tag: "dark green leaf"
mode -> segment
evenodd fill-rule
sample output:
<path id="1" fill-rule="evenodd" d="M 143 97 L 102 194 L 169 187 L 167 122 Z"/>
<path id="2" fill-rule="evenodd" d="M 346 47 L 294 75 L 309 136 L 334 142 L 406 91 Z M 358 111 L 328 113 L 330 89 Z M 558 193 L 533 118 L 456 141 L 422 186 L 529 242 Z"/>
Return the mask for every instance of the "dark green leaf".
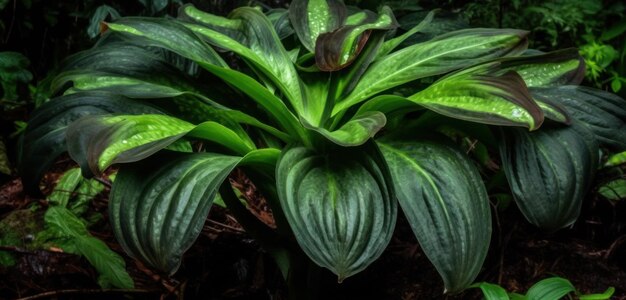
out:
<path id="1" fill-rule="evenodd" d="M 111 191 L 109 213 L 115 236 L 127 253 L 164 272 L 172 274 L 178 269 L 184 252 L 191 246 L 200 233 L 218 189 L 230 173 L 240 162 L 246 164 L 274 166 L 278 150 L 258 150 L 249 153 L 245 158 L 213 153 L 196 153 L 192 154 L 170 153 L 162 153 L 137 163 L 126 165 L 121 168 Z"/>
<path id="2" fill-rule="evenodd" d="M 576 86 L 563 86 L 551 88 L 534 88 L 530 90 L 533 97 L 539 100 L 545 100 L 558 103 L 564 106 L 571 117 L 587 125 L 595 135 L 600 143 L 620 151 L 626 150 L 626 101 L 623 99 L 613 94 L 592 88 Z"/>
<path id="3" fill-rule="evenodd" d="M 153 114 L 162 113 L 158 108 L 120 96 L 104 92 L 85 92 L 59 97 L 51 100 L 34 111 L 20 143 L 21 147 L 18 165 L 18 170 L 22 177 L 26 191 L 33 193 L 39 193 L 38 183 L 44 173 L 61 154 L 66 151 L 65 139 L 67 126 L 82 117 L 90 115 L 98 115 L 114 113 L 139 114 L 149 113 Z"/>
<path id="4" fill-rule="evenodd" d="M 496 74 L 503 74 L 510 70 L 516 71 L 521 76 L 528 87 L 542 87 L 566 85 L 577 85 L 581 83 L 585 74 L 585 62 L 575 47 L 543 54 L 500 59 L 501 63 L 498 67 L 501 70 Z"/>
<path id="5" fill-rule="evenodd" d="M 593 135 L 584 125 L 575 122 L 569 127 L 546 128 L 532 133 L 523 130 L 511 128 L 503 132 L 500 148 L 502 163 L 513 195 L 519 208 L 529 222 L 544 229 L 552 231 L 569 226 L 575 222 L 579 214 L 583 199 L 590 185 L 598 163 L 598 145 Z"/>
<path id="6" fill-rule="evenodd" d="M 120 35 L 133 40 L 133 44 L 141 42 L 147 46 L 154 46 L 167 49 L 191 60 L 201 63 L 210 64 L 222 67 L 228 67 L 223 60 L 217 53 L 190 30 L 175 20 L 165 19 L 134 17 L 122 18 L 113 23 L 106 23 L 107 29 L 119 33 Z"/>
<path id="7" fill-rule="evenodd" d="M 282 208 L 299 244 L 303 250 L 317 265 L 327 268 L 337 275 L 340 282 L 344 279 L 361 271 L 380 256 L 390 239 L 395 225 L 397 207 L 387 169 L 373 143 L 359 148 L 339 149 L 328 154 L 317 154 L 303 147 L 293 146 L 284 150 L 278 163 L 276 172 L 277 188 Z"/>
<path id="8" fill-rule="evenodd" d="M 488 250 L 491 236 L 491 222 L 489 202 L 485 187 L 478 172 L 472 162 L 461 152 L 449 146 L 429 141 L 387 141 L 379 144 L 391 171 L 398 200 L 423 250 L 444 280 L 446 292 L 458 292 L 468 287 L 480 271 Z"/>
<path id="9" fill-rule="evenodd" d="M 114 21 L 121 17 L 118 11 L 112 7 L 105 4 L 97 7 L 90 19 L 88 28 L 87 29 L 87 33 L 90 38 L 97 37 L 100 31 L 101 22 L 106 21 L 106 19 L 110 17 L 110 21 Z"/>

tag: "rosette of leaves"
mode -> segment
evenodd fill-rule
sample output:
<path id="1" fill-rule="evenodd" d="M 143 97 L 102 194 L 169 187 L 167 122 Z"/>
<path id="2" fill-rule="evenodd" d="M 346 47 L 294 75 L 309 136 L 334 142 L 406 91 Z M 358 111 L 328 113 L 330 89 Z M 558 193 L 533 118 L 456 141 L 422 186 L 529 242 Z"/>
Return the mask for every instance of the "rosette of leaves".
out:
<path id="1" fill-rule="evenodd" d="M 24 133 L 20 169 L 31 190 L 37 191 L 37 182 L 55 157 L 66 151 L 80 165 L 84 176 L 97 176 L 116 163 L 120 170 L 111 192 L 110 218 L 116 237 L 128 254 L 170 275 L 179 268 L 183 254 L 199 235 L 214 198 L 218 192 L 240 223 L 275 257 L 285 277 L 298 275 L 294 247 L 299 247 L 312 262 L 335 273 L 340 281 L 363 270 L 381 255 L 393 233 L 399 203 L 423 250 L 439 272 L 448 292 L 458 292 L 469 286 L 478 275 L 490 244 L 491 216 L 483 168 L 456 143 L 458 135 L 480 141 L 482 147 L 501 155 L 503 168 L 518 206 L 531 223 L 552 231 L 569 225 L 575 220 L 597 164 L 599 147 L 625 148 L 623 125 L 626 115 L 622 99 L 601 91 L 579 87 L 585 65 L 575 49 L 544 53 L 527 53 L 527 32 L 521 30 L 474 28 L 442 33 L 432 39 L 413 44 L 404 41 L 432 25 L 433 13 L 408 31 L 400 31 L 392 11 L 384 6 L 377 12 L 348 7 L 338 0 L 295 0 L 288 10 L 274 10 L 265 14 L 257 8 L 237 8 L 227 18 L 209 14 L 189 5 L 182 7 L 177 19 L 149 18 L 121 18 L 104 26 L 105 33 L 96 47 L 70 57 L 52 84 L 59 96 L 37 110 Z M 250 214 L 234 195 L 227 177 L 236 167 L 244 170 L 266 196 L 275 217 L 277 229 L 269 228 Z"/>

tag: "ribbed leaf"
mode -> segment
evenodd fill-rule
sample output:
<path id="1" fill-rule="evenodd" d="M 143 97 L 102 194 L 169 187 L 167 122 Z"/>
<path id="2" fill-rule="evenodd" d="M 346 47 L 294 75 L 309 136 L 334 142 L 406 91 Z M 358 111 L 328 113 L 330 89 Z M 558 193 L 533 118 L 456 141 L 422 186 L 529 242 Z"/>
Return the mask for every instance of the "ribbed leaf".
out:
<path id="1" fill-rule="evenodd" d="M 576 291 L 574 286 L 567 279 L 556 277 L 542 280 L 532 286 L 528 291 L 526 297 L 529 300 L 558 300 L 562 298 L 568 294 Z"/>
<path id="2" fill-rule="evenodd" d="M 539 227 L 552 231 L 569 226 L 577 219 L 585 195 L 590 185 L 597 166 L 599 149 L 596 140 L 591 132 L 581 124 L 574 122 L 570 127 L 546 128 L 530 133 L 524 130 L 510 128 L 503 132 L 500 148 L 500 153 L 504 169 L 513 195 L 519 208 L 529 222 Z"/>
<path id="3" fill-rule="evenodd" d="M 160 161 L 156 158 L 147 160 L 121 168 L 111 191 L 109 210 L 110 218 L 116 238 L 128 254 L 168 274 L 173 274 L 179 267 L 183 254 L 194 242 L 201 230 L 218 188 L 241 159 L 241 158 L 208 153 L 180 155 L 176 158 L 166 157 Z"/>
<path id="4" fill-rule="evenodd" d="M 587 125 L 595 135 L 600 143 L 620 151 L 626 150 L 626 101 L 618 96 L 613 94 L 592 88 L 575 86 L 561 86 L 563 87 L 543 88 L 535 88 L 531 89 L 531 93 L 534 98 L 543 101 L 549 101 L 558 103 L 564 106 L 571 117 Z"/>
<path id="5" fill-rule="evenodd" d="M 231 13 L 228 19 L 207 14 L 190 5 L 184 7 L 181 11 L 183 19 L 190 20 L 197 24 L 186 24 L 186 26 L 196 33 L 205 38 L 213 45 L 236 53 L 245 59 L 253 67 L 257 69 L 285 94 L 297 111 L 304 115 L 306 104 L 302 97 L 300 82 L 294 64 L 282 44 L 271 22 L 263 13 L 256 9 L 248 7 L 238 8 Z"/>
<path id="6" fill-rule="evenodd" d="M 154 46 L 167 49 L 194 61 L 224 67 L 228 66 L 219 55 L 209 46 L 191 31 L 181 24 L 173 20 L 167 19 L 132 17 L 118 19 L 115 23 L 106 23 L 107 29 L 119 33 L 128 38 L 132 38 L 133 42 L 140 42 L 144 45 L 149 46 Z"/>
<path id="7" fill-rule="evenodd" d="M 353 92 L 338 104 L 333 112 L 333 115 L 344 109 L 362 101 L 374 95 L 391 88 L 417 79 L 445 73 L 492 59 L 507 55 L 514 55 L 523 51 L 526 47 L 527 42 L 526 38 L 527 32 L 515 30 L 489 29 L 470 29 L 452 32 L 441 36 L 433 40 L 408 47 L 392 53 L 380 59 L 371 65 L 355 88 Z"/>
<path id="8" fill-rule="evenodd" d="M 284 150 L 277 167 L 277 188 L 281 205 L 298 243 L 306 254 L 318 265 L 327 268 L 337 275 L 340 282 L 344 279 L 361 271 L 380 256 L 390 239 L 395 225 L 397 207 L 387 169 L 373 144 L 358 148 L 341 149 L 327 154 L 317 154 L 303 147 L 289 147 Z"/>
<path id="9" fill-rule="evenodd" d="M 380 11 L 378 16 L 371 19 L 366 17 L 364 20 L 360 21 L 356 24 L 347 24 L 331 32 L 321 34 L 317 39 L 315 49 L 316 64 L 321 71 L 336 71 L 346 67 L 352 63 L 360 53 L 368 40 L 372 30 L 389 30 L 397 27 L 397 23 L 390 8 L 384 5 Z"/>
<path id="10" fill-rule="evenodd" d="M 209 121 L 196 126 L 180 119 L 164 115 L 148 115 L 132 116 L 128 115 L 116 116 L 103 115 L 83 118 L 71 124 L 67 130 L 68 151 L 71 157 L 79 163 L 84 175 L 99 174 L 109 166 L 116 163 L 126 163 L 138 161 L 147 157 L 166 147 L 187 134 L 194 137 L 203 138 L 217 143 L 239 154 L 244 154 L 255 148 L 251 141 L 242 139 L 233 131 L 217 123 Z"/>
<path id="11" fill-rule="evenodd" d="M 140 114 L 148 113 L 153 114 L 162 113 L 158 108 L 120 96 L 104 92 L 90 92 L 88 93 L 80 93 L 54 98 L 34 111 L 20 143 L 21 145 L 19 164 L 18 170 L 22 177 L 26 190 L 32 193 L 39 193 L 38 183 L 44 173 L 60 155 L 66 151 L 65 139 L 67 126 L 82 117 L 90 115 L 100 115 L 113 113 Z"/>
<path id="12" fill-rule="evenodd" d="M 423 250 L 442 277 L 447 292 L 458 292 L 469 286 L 479 273 L 488 250 L 491 236 L 491 217 L 487 192 L 478 172 L 467 156 L 452 147 L 429 141 L 388 141 L 379 144 L 391 171 L 397 198 Z"/>
<path id="13" fill-rule="evenodd" d="M 336 29 L 340 26 L 344 24 L 347 14 L 346 8 L 342 1 L 338 0 L 295 0 L 291 2 L 289 9 L 289 16 L 292 25 L 302 45 L 311 52 L 315 52 L 316 41 L 319 35 L 323 33 L 330 32 Z"/>

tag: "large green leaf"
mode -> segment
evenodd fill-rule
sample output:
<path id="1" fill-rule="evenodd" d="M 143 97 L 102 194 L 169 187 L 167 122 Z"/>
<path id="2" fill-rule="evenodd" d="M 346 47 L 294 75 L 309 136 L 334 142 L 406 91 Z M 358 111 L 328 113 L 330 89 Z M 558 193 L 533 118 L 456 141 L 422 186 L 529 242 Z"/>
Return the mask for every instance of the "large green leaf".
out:
<path id="1" fill-rule="evenodd" d="M 186 20 L 191 20 L 197 24 L 186 24 L 186 26 L 196 33 L 205 38 L 214 46 L 235 52 L 247 61 L 253 67 L 257 69 L 285 94 L 298 113 L 305 115 L 307 104 L 303 98 L 299 79 L 294 64 L 282 44 L 271 22 L 263 13 L 256 9 L 248 7 L 238 8 L 231 13 L 228 19 L 212 15 L 201 11 L 190 5 L 181 9 L 181 17 Z"/>
<path id="2" fill-rule="evenodd" d="M 315 53 L 316 42 L 317 38 L 323 33 L 329 32 L 333 31 L 343 24 L 347 16 L 347 11 L 345 6 L 341 0 L 295 0 L 290 4 L 289 11 L 289 16 L 292 25 L 302 45 L 311 52 Z"/>
<path id="3" fill-rule="evenodd" d="M 442 277 L 447 292 L 458 292 L 468 287 L 480 271 L 488 250 L 491 236 L 491 217 L 488 196 L 484 185 L 476 168 L 466 155 L 452 147 L 429 141 L 388 141 L 378 143 L 390 168 L 398 200 L 423 250 Z"/>
<path id="4" fill-rule="evenodd" d="M 592 88 L 577 86 L 560 86 L 562 87 L 540 88 L 535 88 L 531 89 L 531 93 L 534 98 L 540 100 L 558 103 L 564 106 L 571 117 L 585 124 L 593 132 L 600 143 L 620 151 L 626 150 L 626 101 L 618 96 L 613 94 Z"/>
<path id="5" fill-rule="evenodd" d="M 592 181 L 598 162 L 598 145 L 593 135 L 584 125 L 574 122 L 570 127 L 543 128 L 539 131 L 533 132 L 511 128 L 504 131 L 501 140 L 500 151 L 503 167 L 513 195 L 519 208 L 529 222 L 539 227 L 552 231 L 569 226 L 577 219 L 585 195 Z"/>
<path id="6" fill-rule="evenodd" d="M 333 115 L 380 92 L 417 79 L 435 75 L 443 74 L 448 72 L 503 56 L 518 54 L 526 48 L 527 42 L 526 38 L 527 32 L 515 30 L 489 29 L 469 29 L 449 33 L 427 42 L 417 44 L 392 53 L 379 59 L 370 66 L 352 92 L 336 106 Z"/>
<path id="7" fill-rule="evenodd" d="M 446 116 L 459 119 L 486 124 L 512 126 L 523 126 L 535 131 L 543 122 L 544 118 L 543 111 L 531 97 L 522 79 L 513 70 L 499 76 L 491 75 L 483 75 L 480 66 L 447 76 L 421 91 L 406 98 L 388 95 L 379 96 L 365 103 L 359 110 L 359 114 L 369 111 L 380 111 L 384 113 L 409 109 L 415 104 L 422 106 Z"/>
<path id="8" fill-rule="evenodd" d="M 387 169 L 373 143 L 359 148 L 339 149 L 323 155 L 299 146 L 291 146 L 284 150 L 279 160 L 276 173 L 278 195 L 285 215 L 298 243 L 306 254 L 318 265 L 327 268 L 337 275 L 340 282 L 344 279 L 362 270 L 379 257 L 391 238 L 395 224 L 397 207 Z"/>
<path id="9" fill-rule="evenodd" d="M 183 254 L 193 243 L 200 233 L 218 189 L 233 169 L 239 164 L 259 164 L 274 165 L 279 151 L 270 149 L 252 151 L 245 158 L 213 153 L 197 153 L 191 154 L 161 153 L 137 163 L 125 165 L 121 168 L 111 191 L 109 211 L 112 226 L 117 239 L 128 254 L 168 274 L 173 274 L 179 267 Z"/>
<path id="10" fill-rule="evenodd" d="M 141 102 L 105 92 L 85 92 L 54 98 L 34 111 L 27 127 L 20 141 L 20 150 L 18 170 L 23 180 L 26 190 L 32 193 L 39 193 L 38 183 L 44 173 L 61 154 L 66 151 L 65 137 L 67 126 L 82 117 L 90 115 L 99 115 L 115 113 L 136 114 L 142 114 L 146 113 L 155 114 L 162 113 L 159 109 Z"/>
<path id="11" fill-rule="evenodd" d="M 217 53 L 190 30 L 180 23 L 170 19 L 147 18 L 141 17 L 127 17 L 116 20 L 114 23 L 106 23 L 107 29 L 116 32 L 121 33 L 121 36 L 132 39 L 133 43 L 140 43 L 145 46 L 154 46 L 167 49 L 194 61 L 224 67 L 228 66 Z"/>
<path id="12" fill-rule="evenodd" d="M 168 146 L 187 134 L 191 136 L 215 142 L 238 154 L 244 155 L 255 147 L 251 140 L 242 138 L 233 131 L 217 123 L 209 121 L 202 123 L 197 126 L 174 117 L 163 115 L 122 115 L 118 116 L 102 115 L 83 118 L 71 124 L 67 130 L 68 151 L 71 157 L 79 163 L 84 175 L 99 174 L 112 164 L 134 162 L 145 158 Z"/>

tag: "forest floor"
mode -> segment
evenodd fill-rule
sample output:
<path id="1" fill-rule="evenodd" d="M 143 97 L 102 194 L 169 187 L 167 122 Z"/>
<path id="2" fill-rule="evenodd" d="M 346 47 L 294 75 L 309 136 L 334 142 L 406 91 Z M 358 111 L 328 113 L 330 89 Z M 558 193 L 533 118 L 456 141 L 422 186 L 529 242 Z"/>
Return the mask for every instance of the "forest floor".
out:
<path id="1" fill-rule="evenodd" d="M 59 249 L 28 250 L 11 246 L 0 246 L 0 251 L 7 251 L 19 259 L 13 267 L 0 267 L 0 299 L 264 299 L 286 299 L 286 287 L 278 270 L 271 259 L 225 209 L 214 206 L 196 243 L 186 254 L 180 270 L 172 277 L 160 275 L 125 255 L 113 236 L 106 217 L 90 232 L 125 258 L 128 272 L 134 278 L 135 290 L 101 290 L 97 283 L 97 273 L 84 258 L 65 253 Z M 543 233 L 528 224 L 513 206 L 494 215 L 493 235 L 489 255 L 477 280 L 500 284 L 509 291 L 523 293 L 533 284 L 542 279 L 553 276 L 568 278 L 581 293 L 600 293 L 611 286 L 617 289 L 612 299 L 626 299 L 626 202 L 613 203 L 593 196 L 584 203 L 582 215 L 573 227 L 550 234 Z M 443 283 L 435 270 L 421 250 L 404 216 L 400 214 L 393 238 L 383 255 L 364 271 L 337 285 L 329 275 L 328 282 L 321 282 L 322 291 L 317 291 L 322 299 L 482 299 L 478 289 L 471 289 L 459 295 L 444 295 Z M 16 222 L 30 218 L 41 218 L 41 214 L 28 209 L 34 203 L 46 204 L 44 200 L 30 197 L 24 194 L 19 177 L 0 186 L 0 220 L 10 218 Z M 266 223 L 272 223 L 271 212 L 249 182 L 238 173 L 230 177 L 249 202 L 249 208 Z M 93 200 L 89 209 L 107 216 L 107 192 Z M 47 174 L 43 184 L 51 186 L 62 173 L 58 171 Z M 23 233 L 24 239 L 32 238 L 33 234 L 26 225 Z"/>

